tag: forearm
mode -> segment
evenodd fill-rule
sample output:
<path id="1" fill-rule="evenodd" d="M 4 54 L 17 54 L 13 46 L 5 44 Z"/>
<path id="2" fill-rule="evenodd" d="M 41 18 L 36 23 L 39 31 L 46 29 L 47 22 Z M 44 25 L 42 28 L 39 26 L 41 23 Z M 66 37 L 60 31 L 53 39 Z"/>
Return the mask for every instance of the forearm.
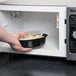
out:
<path id="1" fill-rule="evenodd" d="M 0 41 L 1 41 L 11 44 L 15 41 L 13 41 L 14 39 L 14 37 L 3 28 L 0 26 Z"/>

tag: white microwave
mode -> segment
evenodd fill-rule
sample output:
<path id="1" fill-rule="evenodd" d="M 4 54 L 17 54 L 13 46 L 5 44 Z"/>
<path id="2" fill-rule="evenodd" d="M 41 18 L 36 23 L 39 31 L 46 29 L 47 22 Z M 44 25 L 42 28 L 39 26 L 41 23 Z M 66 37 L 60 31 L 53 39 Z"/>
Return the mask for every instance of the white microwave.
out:
<path id="1" fill-rule="evenodd" d="M 66 18 L 68 19 L 66 15 L 67 15 L 67 7 L 65 6 L 40 6 L 36 5 L 38 6 L 34 5 L 30 6 L 31 5 L 22 5 L 24 6 L 20 5 L 0 5 L 0 22 L 7 31 L 11 33 L 13 32 L 20 31 L 40 31 L 48 34 L 47 39 L 46 37 L 46 41 L 44 45 L 44 46 L 41 47 L 36 49 L 32 49 L 32 51 L 28 52 L 19 52 L 12 49 L 11 48 L 7 43 L 0 42 L 0 52 L 16 53 L 23 54 L 38 55 L 43 56 L 47 56 L 62 57 L 67 57 L 67 45 L 69 45 L 65 42 L 68 42 L 67 37 L 67 29 Z M 68 57 L 67 59 L 69 59 Z"/>

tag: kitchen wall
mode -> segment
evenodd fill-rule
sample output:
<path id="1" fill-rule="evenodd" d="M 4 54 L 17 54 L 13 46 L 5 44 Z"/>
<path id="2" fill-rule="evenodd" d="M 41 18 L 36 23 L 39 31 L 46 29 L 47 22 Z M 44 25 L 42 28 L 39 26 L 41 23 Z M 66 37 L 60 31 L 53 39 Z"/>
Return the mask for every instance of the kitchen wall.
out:
<path id="1" fill-rule="evenodd" d="M 8 1 L 4 2 L 4 4 L 18 4 L 31 5 L 63 5 L 72 6 L 76 6 L 76 0 L 6 0 Z"/>

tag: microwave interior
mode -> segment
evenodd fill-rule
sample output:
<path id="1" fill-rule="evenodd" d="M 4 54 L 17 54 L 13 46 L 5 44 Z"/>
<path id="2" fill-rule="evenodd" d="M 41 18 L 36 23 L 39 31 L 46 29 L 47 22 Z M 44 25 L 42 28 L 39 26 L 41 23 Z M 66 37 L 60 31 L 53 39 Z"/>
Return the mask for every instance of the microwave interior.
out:
<path id="1" fill-rule="evenodd" d="M 45 33 L 49 35 L 47 36 L 45 44 L 41 47 L 40 48 L 32 49 L 32 51 L 28 52 L 18 52 L 12 49 L 11 48 L 9 45 L 9 44 L 2 42 L 0 42 L 1 53 L 2 52 L 6 52 L 15 53 L 28 54 L 43 55 L 49 56 L 49 55 L 53 56 L 53 55 L 57 56 L 57 54 L 61 54 L 58 52 L 60 52 L 59 41 L 59 28 L 60 30 L 59 26 L 58 15 L 59 17 L 59 12 L 35 12 L 31 11 L 33 12 L 18 11 L 1 11 L 0 14 L 0 23 L 5 29 L 6 30 L 10 33 L 11 33 L 11 34 L 16 32 L 19 31 L 29 32 L 34 31 L 40 31 L 41 33 Z"/>

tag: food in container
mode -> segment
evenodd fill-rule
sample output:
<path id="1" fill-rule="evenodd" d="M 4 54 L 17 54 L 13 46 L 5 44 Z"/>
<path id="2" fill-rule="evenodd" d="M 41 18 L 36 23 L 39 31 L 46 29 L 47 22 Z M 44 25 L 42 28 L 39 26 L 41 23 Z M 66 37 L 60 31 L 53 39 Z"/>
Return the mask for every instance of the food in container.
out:
<path id="1" fill-rule="evenodd" d="M 44 45 L 46 40 L 47 34 L 38 32 L 32 32 L 28 33 L 26 37 L 20 37 L 20 39 L 19 40 L 22 46 L 28 48 L 33 48 L 38 47 Z"/>

